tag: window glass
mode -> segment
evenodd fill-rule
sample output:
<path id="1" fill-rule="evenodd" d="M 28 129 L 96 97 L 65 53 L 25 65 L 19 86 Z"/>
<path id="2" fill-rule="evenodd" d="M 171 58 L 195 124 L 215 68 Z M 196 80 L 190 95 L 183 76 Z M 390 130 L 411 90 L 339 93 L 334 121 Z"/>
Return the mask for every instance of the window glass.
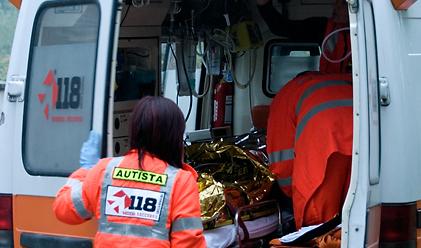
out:
<path id="1" fill-rule="evenodd" d="M 37 15 L 33 32 L 25 97 L 25 113 L 23 139 L 23 154 L 24 166 L 29 173 L 35 175 L 50 175 L 65 176 L 79 167 L 79 154 L 82 143 L 86 139 L 91 128 L 93 105 L 94 77 L 100 14 L 98 5 L 94 4 L 55 6 L 49 5 L 41 9 Z"/>
<path id="2" fill-rule="evenodd" d="M 265 87 L 264 87 L 266 95 L 270 96 L 274 96 L 288 81 L 292 79 L 298 74 L 305 71 L 319 71 L 320 50 L 318 44 L 306 43 L 293 43 L 273 42 L 268 44 L 265 50 L 267 55 L 266 58 L 268 59 L 267 63 L 265 83 Z"/>
<path id="3" fill-rule="evenodd" d="M 114 101 L 118 102 L 123 101 L 127 101 L 138 100 L 147 95 L 156 95 L 156 82 L 159 77 L 158 73 L 159 63 L 159 41 L 157 37 L 150 38 L 145 38 L 127 39 L 121 38 L 119 41 L 119 47 L 117 53 L 116 80 L 114 96 Z"/>

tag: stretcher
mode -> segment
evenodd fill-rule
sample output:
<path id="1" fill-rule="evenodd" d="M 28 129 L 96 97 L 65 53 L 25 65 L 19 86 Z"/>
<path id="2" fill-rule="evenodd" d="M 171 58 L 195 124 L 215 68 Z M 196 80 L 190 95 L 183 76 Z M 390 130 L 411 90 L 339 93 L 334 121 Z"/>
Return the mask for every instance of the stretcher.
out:
<path id="1" fill-rule="evenodd" d="M 276 201 L 271 200 L 241 207 L 237 210 L 233 224 L 223 226 L 213 229 L 204 231 L 204 234 L 208 248 L 243 247 L 259 247 L 266 243 L 266 244 L 270 241 L 266 238 L 280 229 L 281 223 L 281 212 Z M 244 220 L 243 213 L 266 206 L 276 206 L 276 212 L 250 220 Z"/>

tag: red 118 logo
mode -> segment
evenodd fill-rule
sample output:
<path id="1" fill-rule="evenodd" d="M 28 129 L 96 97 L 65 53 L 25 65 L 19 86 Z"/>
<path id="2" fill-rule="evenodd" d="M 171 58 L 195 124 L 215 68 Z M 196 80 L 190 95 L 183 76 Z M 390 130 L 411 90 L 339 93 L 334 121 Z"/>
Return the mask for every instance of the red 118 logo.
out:
<path id="1" fill-rule="evenodd" d="M 51 87 L 51 103 L 45 103 L 44 111 L 44 115 L 47 120 L 50 119 L 50 108 L 58 110 L 73 109 L 77 109 L 81 108 L 82 78 L 78 76 L 70 77 L 60 77 L 56 79 L 55 75 L 52 70 L 49 70 L 42 84 Z M 78 122 L 82 121 L 82 116 L 65 116 L 55 115 L 51 117 L 51 121 L 57 122 L 70 121 L 74 121 Z M 47 95 L 46 93 L 40 93 L 37 95 L 40 103 L 43 104 Z"/>

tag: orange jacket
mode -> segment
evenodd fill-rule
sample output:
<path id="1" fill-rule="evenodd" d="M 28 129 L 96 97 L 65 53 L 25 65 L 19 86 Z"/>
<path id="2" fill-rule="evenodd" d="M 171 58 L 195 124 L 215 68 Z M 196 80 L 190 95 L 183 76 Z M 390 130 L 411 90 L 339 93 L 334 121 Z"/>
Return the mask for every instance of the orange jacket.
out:
<path id="1" fill-rule="evenodd" d="M 295 218 L 297 228 L 307 224 L 303 220 L 304 211 L 308 202 L 315 191 L 321 184 L 324 178 L 327 159 L 333 152 L 339 152 L 345 155 L 351 155 L 352 145 L 352 95 L 351 76 L 347 74 L 322 74 L 313 72 L 301 75 L 288 82 L 275 97 L 270 107 L 267 134 L 267 150 L 270 160 L 270 169 L 276 176 L 278 184 L 283 192 L 292 198 Z M 308 212 L 305 216 L 312 216 Z"/>
<path id="2" fill-rule="evenodd" d="M 197 173 L 189 166 L 185 164 L 183 170 L 169 165 L 161 160 L 146 153 L 144 157 L 143 168 L 139 170 L 137 152 L 131 151 L 128 155 L 118 158 L 108 158 L 100 160 L 98 164 L 89 170 L 81 168 L 73 173 L 70 177 L 67 184 L 60 189 L 53 205 L 54 211 L 58 219 L 69 224 L 79 224 L 93 217 L 98 219 L 98 230 L 95 236 L 94 247 L 206 247 L 200 215 L 199 193 L 196 181 Z"/>

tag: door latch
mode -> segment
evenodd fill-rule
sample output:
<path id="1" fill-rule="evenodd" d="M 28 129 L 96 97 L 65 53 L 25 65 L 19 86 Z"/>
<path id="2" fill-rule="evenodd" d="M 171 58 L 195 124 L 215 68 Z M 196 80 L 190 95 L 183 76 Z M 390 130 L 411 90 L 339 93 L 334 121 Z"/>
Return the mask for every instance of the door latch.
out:
<path id="1" fill-rule="evenodd" d="M 383 106 L 387 106 L 389 105 L 391 101 L 389 85 L 387 78 L 383 77 L 380 77 L 379 80 L 379 91 L 380 105 Z"/>
<path id="2" fill-rule="evenodd" d="M 23 95 L 24 91 L 25 77 L 14 75 L 13 75 L 7 83 L 7 98 L 9 102 L 23 102 Z"/>
<path id="3" fill-rule="evenodd" d="M 5 116 L 4 112 L 1 112 L 0 117 L 0 126 L 4 124 L 5 122 Z"/>
<path id="4" fill-rule="evenodd" d="M 348 3 L 349 9 L 351 13 L 357 13 L 358 11 L 358 9 L 359 5 L 358 0 L 346 0 Z"/>

